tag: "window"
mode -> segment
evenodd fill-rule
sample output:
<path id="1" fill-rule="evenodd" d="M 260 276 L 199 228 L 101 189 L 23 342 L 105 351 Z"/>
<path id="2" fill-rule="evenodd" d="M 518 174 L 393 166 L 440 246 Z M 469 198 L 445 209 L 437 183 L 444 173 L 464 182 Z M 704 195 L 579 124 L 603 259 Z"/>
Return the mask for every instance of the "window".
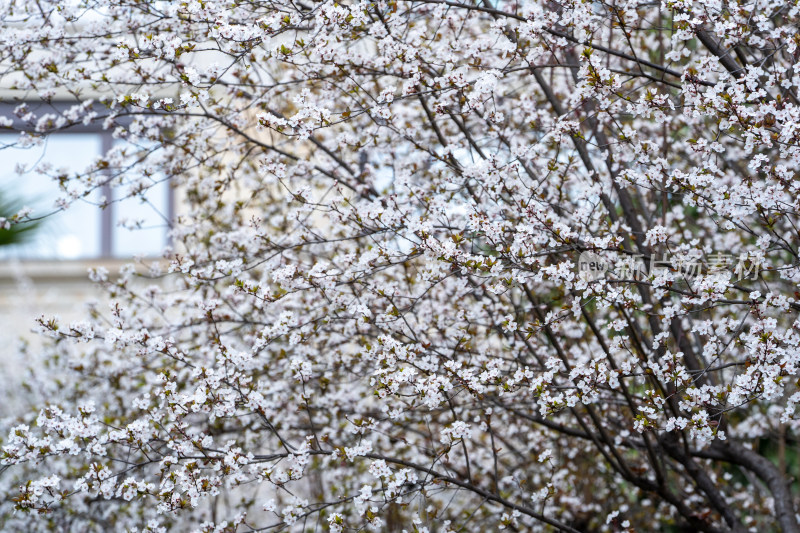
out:
<path id="1" fill-rule="evenodd" d="M 78 200 L 65 211 L 57 212 L 55 202 L 62 194 L 57 184 L 48 177 L 37 173 L 36 168 L 44 164 L 71 172 L 78 172 L 90 165 L 93 160 L 111 148 L 113 141 L 110 132 L 92 124 L 48 135 L 42 144 L 24 148 L 14 145 L 19 139 L 18 133 L 0 133 L 0 195 L 5 195 L 35 210 L 33 216 L 54 213 L 46 218 L 26 242 L 0 248 L 0 259 L 81 259 L 111 257 L 124 258 L 139 255 L 151 256 L 159 254 L 167 243 L 167 232 L 173 211 L 173 193 L 168 183 L 162 181 L 148 190 L 144 201 L 138 198 L 124 198 L 125 191 L 106 186 L 84 199 Z M 0 104 L 0 115 L 13 119 L 13 106 Z M 104 210 L 99 207 L 102 196 L 114 200 Z M 48 104 L 53 107 L 58 108 L 58 104 Z"/>

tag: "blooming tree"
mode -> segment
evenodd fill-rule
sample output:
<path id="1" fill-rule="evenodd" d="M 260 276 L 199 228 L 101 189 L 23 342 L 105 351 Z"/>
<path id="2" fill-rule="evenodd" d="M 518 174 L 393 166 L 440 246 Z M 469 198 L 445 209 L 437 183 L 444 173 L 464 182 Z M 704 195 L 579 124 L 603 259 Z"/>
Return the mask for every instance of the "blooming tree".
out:
<path id="1" fill-rule="evenodd" d="M 49 339 L 16 397 L 31 408 L 8 422 L 2 445 L 2 523 L 11 531 L 496 531 L 796 531 L 800 379 L 800 194 L 799 7 L 792 1 L 381 0 L 377 1 L 251 0 L 204 1 L 8 0 L 0 3 L 0 81 L 14 112 L 0 119 L 24 147 L 81 124 L 100 123 L 119 141 L 90 167 L 75 175 L 41 165 L 62 187 L 61 210 L 109 183 L 131 197 L 166 179 L 183 198 L 164 259 L 112 275 L 99 268 L 90 275 L 107 293 L 108 304 L 92 306 L 83 322 L 67 324 L 43 315 L 38 328 Z M 23 212 L 3 222 L 9 226 L 44 214 Z"/>

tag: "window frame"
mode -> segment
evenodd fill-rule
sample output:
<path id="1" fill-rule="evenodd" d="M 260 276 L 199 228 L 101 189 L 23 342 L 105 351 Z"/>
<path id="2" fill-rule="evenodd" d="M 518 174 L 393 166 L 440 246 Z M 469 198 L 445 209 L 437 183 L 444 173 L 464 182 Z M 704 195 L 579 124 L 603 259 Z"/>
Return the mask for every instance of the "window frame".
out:
<path id="1" fill-rule="evenodd" d="M 60 99 L 51 101 L 19 99 L 12 101 L 0 98 L 0 116 L 12 120 L 12 125 L 0 127 L 0 133 L 20 133 L 27 132 L 33 135 L 57 135 L 84 134 L 99 135 L 101 154 L 105 154 L 113 148 L 114 140 L 112 128 L 104 128 L 102 123 L 106 118 L 107 107 L 94 101 L 89 109 L 99 115 L 86 123 L 71 123 L 63 127 L 42 133 L 14 113 L 15 109 L 21 105 L 26 105 L 27 109 L 38 116 L 47 113 L 53 113 L 61 115 L 75 105 L 81 105 L 82 101 Z M 113 259 L 121 258 L 114 254 L 114 226 L 115 202 L 113 198 L 113 189 L 108 178 L 100 188 L 100 193 L 107 201 L 100 208 L 100 248 L 99 255 L 83 257 L 76 260 Z M 171 229 L 175 216 L 175 191 L 169 178 L 166 183 L 167 188 L 166 209 L 167 229 Z M 115 125 L 124 127 L 131 123 L 131 118 L 119 117 L 115 121 Z M 168 230 L 163 241 L 166 247 L 172 243 Z M 109 170 L 102 170 L 103 175 L 109 175 Z M 23 260 L 38 260 L 37 257 Z"/>

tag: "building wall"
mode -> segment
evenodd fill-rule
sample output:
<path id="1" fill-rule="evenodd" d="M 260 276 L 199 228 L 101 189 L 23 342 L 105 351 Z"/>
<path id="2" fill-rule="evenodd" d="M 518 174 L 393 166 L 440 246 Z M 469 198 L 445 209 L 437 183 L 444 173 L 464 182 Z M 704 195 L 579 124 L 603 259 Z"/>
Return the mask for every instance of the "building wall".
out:
<path id="1" fill-rule="evenodd" d="M 102 301 L 102 292 L 88 278 L 88 268 L 103 266 L 111 273 L 117 273 L 126 260 L 26 261 L 7 260 L 0 262 L 0 361 L 2 365 L 2 377 L 0 389 L 8 393 L 6 397 L 11 399 L 11 403 L 0 403 L 0 417 L 12 415 L 18 406 L 13 405 L 14 391 L 24 377 L 26 366 L 35 362 L 22 357 L 19 348 L 22 342 L 27 342 L 31 348 L 30 353 L 35 354 L 37 346 L 41 346 L 40 336 L 32 330 L 37 327 L 36 318 L 43 315 L 47 317 L 56 316 L 65 323 L 87 319 L 87 301 Z"/>

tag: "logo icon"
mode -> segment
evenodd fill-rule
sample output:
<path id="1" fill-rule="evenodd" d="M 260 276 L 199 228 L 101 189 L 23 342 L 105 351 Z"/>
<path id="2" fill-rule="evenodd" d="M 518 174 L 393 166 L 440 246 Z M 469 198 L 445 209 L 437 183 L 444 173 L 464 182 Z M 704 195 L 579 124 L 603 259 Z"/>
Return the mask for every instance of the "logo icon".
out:
<path id="1" fill-rule="evenodd" d="M 602 257 L 598 254 L 590 251 L 584 251 L 579 255 L 578 262 L 578 278 L 589 281 L 593 281 L 604 277 L 609 270 L 609 263 Z"/>

